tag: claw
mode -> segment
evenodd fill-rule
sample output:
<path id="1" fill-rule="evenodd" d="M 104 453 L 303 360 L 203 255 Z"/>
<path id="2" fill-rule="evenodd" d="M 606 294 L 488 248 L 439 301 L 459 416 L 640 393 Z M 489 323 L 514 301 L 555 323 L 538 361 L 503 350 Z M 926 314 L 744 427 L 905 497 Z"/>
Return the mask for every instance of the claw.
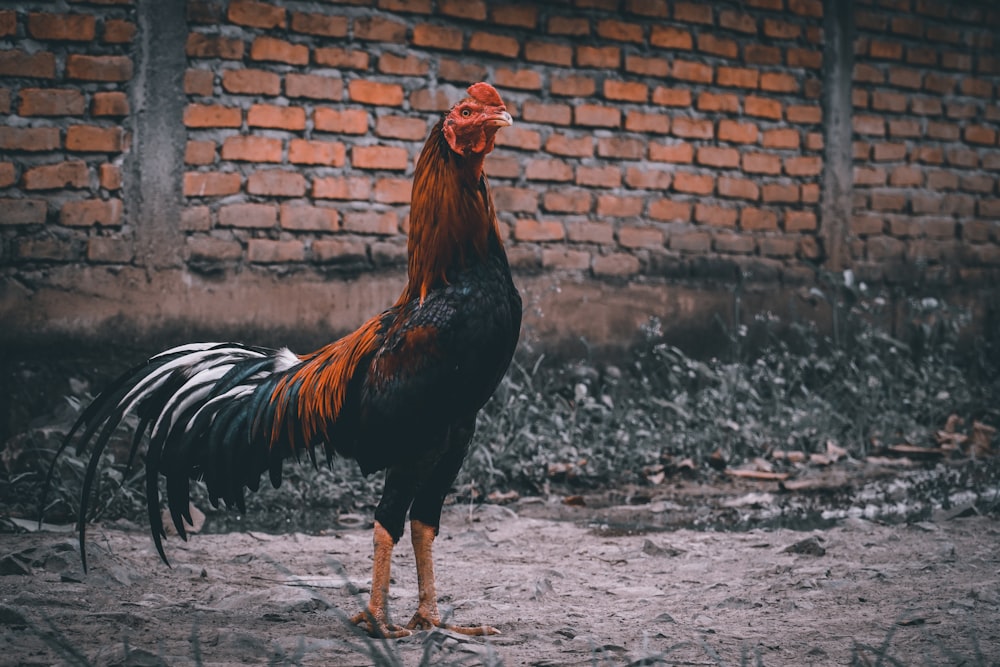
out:
<path id="1" fill-rule="evenodd" d="M 393 624 L 387 622 L 379 617 L 370 610 L 367 609 L 350 618 L 350 624 L 363 626 L 368 634 L 373 637 L 378 637 L 390 639 L 396 639 L 409 636 L 413 634 L 412 630 Z"/>
<path id="2" fill-rule="evenodd" d="M 458 626 L 443 623 L 439 618 L 429 616 L 419 611 L 418 610 L 404 628 L 411 630 L 429 630 L 437 627 L 468 636 L 477 636 L 498 635 L 502 633 L 498 630 L 489 626 Z"/>

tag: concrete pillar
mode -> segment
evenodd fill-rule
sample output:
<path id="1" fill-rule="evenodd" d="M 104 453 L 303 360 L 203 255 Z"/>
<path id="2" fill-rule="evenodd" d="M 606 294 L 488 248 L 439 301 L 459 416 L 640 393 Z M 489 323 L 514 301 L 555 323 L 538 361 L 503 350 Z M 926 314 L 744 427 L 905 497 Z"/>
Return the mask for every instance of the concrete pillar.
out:
<path id="1" fill-rule="evenodd" d="M 823 110 L 824 124 L 824 169 L 822 183 L 822 203 L 820 209 L 820 234 L 825 250 L 825 267 L 833 271 L 840 271 L 850 266 L 846 241 L 852 205 L 853 172 L 852 159 L 852 80 L 854 64 L 854 0 L 824 0 Z"/>
<path id="2" fill-rule="evenodd" d="M 183 117 L 186 100 L 183 83 L 187 63 L 185 49 L 188 30 L 185 13 L 185 2 L 178 0 L 139 0 L 137 7 L 138 20 L 136 70 L 131 91 L 131 99 L 134 137 L 133 144 L 125 165 L 128 219 L 135 229 L 135 254 L 137 263 L 149 270 L 181 266 L 184 235 L 180 227 L 183 193 L 182 189 L 186 138 Z"/>

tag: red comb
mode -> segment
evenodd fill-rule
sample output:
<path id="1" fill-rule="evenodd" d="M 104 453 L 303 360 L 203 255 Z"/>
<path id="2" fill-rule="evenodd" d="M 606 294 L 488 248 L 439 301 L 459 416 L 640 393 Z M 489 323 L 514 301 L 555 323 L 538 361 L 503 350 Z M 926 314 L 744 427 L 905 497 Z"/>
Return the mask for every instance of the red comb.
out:
<path id="1" fill-rule="evenodd" d="M 468 94 L 473 98 L 479 102 L 485 104 L 502 106 L 504 104 L 501 98 L 495 88 L 489 84 L 484 82 L 480 82 L 472 85 L 467 89 Z"/>

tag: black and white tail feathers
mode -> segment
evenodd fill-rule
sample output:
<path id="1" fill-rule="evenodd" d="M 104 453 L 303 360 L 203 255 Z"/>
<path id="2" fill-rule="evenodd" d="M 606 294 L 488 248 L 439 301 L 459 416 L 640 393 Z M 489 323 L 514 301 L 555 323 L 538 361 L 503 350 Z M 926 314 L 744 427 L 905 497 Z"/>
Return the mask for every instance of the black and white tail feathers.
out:
<path id="1" fill-rule="evenodd" d="M 182 538 L 187 538 L 183 520 L 192 521 L 189 512 L 189 480 L 204 478 L 213 507 L 222 499 L 227 505 L 244 511 L 244 487 L 257 490 L 263 472 L 269 470 L 273 485 L 280 483 L 282 461 L 292 448 L 271 442 L 272 393 L 281 377 L 301 360 L 287 349 L 276 350 L 231 343 L 197 343 L 172 348 L 125 372 L 92 402 L 73 425 L 52 463 L 78 435 L 77 452 L 80 456 L 92 445 L 79 510 L 80 551 L 86 570 L 85 533 L 88 504 L 103 450 L 127 414 L 135 413 L 139 420 L 126 465 L 130 470 L 145 432 L 150 435 L 145 461 L 146 497 L 151 532 L 160 557 L 167 563 L 161 540 L 165 533 L 160 513 L 158 474 L 166 478 L 167 502 L 174 526 Z"/>

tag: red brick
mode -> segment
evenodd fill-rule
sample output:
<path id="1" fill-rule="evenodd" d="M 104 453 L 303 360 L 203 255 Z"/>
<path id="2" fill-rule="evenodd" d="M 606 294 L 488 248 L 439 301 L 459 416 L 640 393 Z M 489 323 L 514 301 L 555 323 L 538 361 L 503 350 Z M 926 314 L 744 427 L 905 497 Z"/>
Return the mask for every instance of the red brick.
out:
<path id="1" fill-rule="evenodd" d="M 415 26 L 413 30 L 412 41 L 415 46 L 455 51 L 460 51 L 463 47 L 463 38 L 462 31 L 456 28 L 422 23 Z"/>
<path id="2" fill-rule="evenodd" d="M 730 10 L 724 10 L 719 12 L 719 26 L 725 29 L 752 35 L 756 34 L 758 30 L 756 18 L 752 15 Z"/>
<path id="3" fill-rule="evenodd" d="M 706 174 L 696 174 L 685 172 L 678 172 L 674 175 L 672 187 L 675 191 L 693 194 L 706 195 L 710 195 L 714 190 L 714 180 L 713 176 Z"/>
<path id="4" fill-rule="evenodd" d="M 798 186 L 796 184 L 776 183 L 765 183 L 762 188 L 762 201 L 769 203 L 779 202 L 780 203 L 797 203 L 800 199 Z"/>
<path id="5" fill-rule="evenodd" d="M 552 35 L 588 36 L 591 32 L 589 19 L 585 17 L 573 17 L 556 15 L 549 17 L 547 24 L 547 32 Z"/>
<path id="6" fill-rule="evenodd" d="M 361 40 L 403 44 L 406 40 L 407 28 L 406 23 L 381 16 L 358 17 L 354 22 L 354 37 Z"/>
<path id="7" fill-rule="evenodd" d="M 690 31 L 671 26 L 666 26 L 655 24 L 652 26 L 649 40 L 651 45 L 662 48 L 680 50 L 692 50 L 693 46 L 693 38 Z"/>
<path id="8" fill-rule="evenodd" d="M 648 166 L 638 167 L 630 167 L 626 168 L 625 182 L 630 188 L 657 190 L 667 190 L 672 182 L 672 176 L 671 172 L 654 169 Z M 578 167 L 578 178 L 581 171 L 585 167 Z M 604 187 L 618 187 L 616 185 Z"/>
<path id="9" fill-rule="evenodd" d="M 330 100 L 340 100 L 343 95 L 343 80 L 338 77 L 332 77 L 308 74 L 288 73 L 285 78 L 285 93 L 288 97 Z"/>
<path id="10" fill-rule="evenodd" d="M 661 230 L 651 227 L 645 227 L 623 226 L 618 230 L 618 241 L 621 246 L 627 248 L 661 248 L 664 243 L 664 235 Z M 600 211 L 600 203 L 598 208 Z"/>
<path id="11" fill-rule="evenodd" d="M 413 118 L 401 116 L 379 116 L 376 121 L 375 131 L 378 136 L 415 141 L 425 138 L 428 132 L 427 121 L 423 118 Z"/>
<path id="12" fill-rule="evenodd" d="M 606 79 L 604 83 L 604 98 L 610 100 L 635 102 L 644 103 L 648 100 L 648 86 L 642 83 L 617 81 L 612 79 Z"/>
<path id="13" fill-rule="evenodd" d="M 378 8 L 385 10 L 395 12 L 426 14 L 432 14 L 432 4 L 431 0 L 378 0 Z"/>
<path id="14" fill-rule="evenodd" d="M 639 160 L 644 157 L 646 143 L 642 140 L 633 138 L 618 136 L 612 137 L 599 137 L 597 140 L 597 154 L 601 157 L 607 157 L 623 159 Z"/>
<path id="15" fill-rule="evenodd" d="M 27 18 L 27 34 L 36 39 L 54 41 L 94 41 L 96 34 L 96 19 L 94 15 L 80 14 L 56 14 L 31 12 Z"/>
<path id="16" fill-rule="evenodd" d="M 486 68 L 480 63 L 442 57 L 438 59 L 438 76 L 441 80 L 458 82 L 463 84 L 467 84 L 471 81 L 478 81 L 486 79 L 488 74 Z M 509 87 L 517 87 L 504 84 L 500 84 L 498 79 L 497 84 Z"/>
<path id="17" fill-rule="evenodd" d="M 319 199 L 331 199 L 365 201 L 369 199 L 372 193 L 371 180 L 367 177 L 353 176 L 349 177 L 326 177 L 313 179 L 312 197 Z"/>
<path id="18" fill-rule="evenodd" d="M 593 127 L 604 127 L 615 128 L 621 126 L 621 112 L 616 108 L 609 107 L 592 104 L 582 104 L 574 108 L 574 124 Z"/>
<path id="19" fill-rule="evenodd" d="M 333 47 L 319 47 L 314 50 L 314 59 L 316 64 L 323 66 L 342 69 L 346 69 L 367 70 L 369 66 L 369 54 L 359 49 L 348 49 Z"/>
<path id="20" fill-rule="evenodd" d="M 791 210 L 785 212 L 784 226 L 784 230 L 788 232 L 815 231 L 818 227 L 816 214 L 811 211 L 797 211 Z"/>
<path id="21" fill-rule="evenodd" d="M 365 169 L 405 170 L 409 162 L 409 155 L 405 148 L 390 146 L 377 146 L 354 146 L 351 151 L 353 168 Z"/>
<path id="22" fill-rule="evenodd" d="M 669 243 L 671 249 L 682 252 L 703 253 L 707 253 L 711 248 L 712 236 L 706 232 L 700 231 L 685 231 L 679 232 L 671 233 Z"/>
<path id="23" fill-rule="evenodd" d="M 789 74 L 777 72 L 765 72 L 760 75 L 760 89 L 766 91 L 784 93 L 795 93 L 799 92 L 800 88 L 798 80 L 793 76 Z"/>
<path id="24" fill-rule="evenodd" d="M 966 143 L 989 146 L 996 145 L 997 141 L 997 133 L 994 129 L 981 125 L 971 125 L 964 128 L 963 138 Z"/>
<path id="25" fill-rule="evenodd" d="M 710 146 L 703 146 L 698 148 L 695 160 L 697 164 L 717 168 L 735 168 L 739 166 L 740 160 L 739 152 L 734 148 L 730 148 Z"/>
<path id="26" fill-rule="evenodd" d="M 814 69 L 817 70 L 822 68 L 822 53 L 811 49 L 789 48 L 786 54 L 786 62 L 789 67 L 796 68 Z"/>
<path id="27" fill-rule="evenodd" d="M 575 75 L 567 75 L 563 76 L 553 76 L 551 80 L 551 93 L 555 95 L 575 97 L 590 97 L 595 93 L 596 89 L 595 81 L 590 77 Z"/>
<path id="28" fill-rule="evenodd" d="M 368 260 L 368 250 L 365 243 L 359 241 L 339 239 L 326 239 L 314 241 L 311 246 L 312 256 L 314 261 L 325 264 L 340 264 L 347 265 L 366 264 Z"/>
<path id="29" fill-rule="evenodd" d="M 281 83 L 279 75 L 272 72 L 256 69 L 228 69 L 222 71 L 222 87 L 227 92 L 237 94 L 266 95 L 278 95 L 281 91 Z"/>
<path id="30" fill-rule="evenodd" d="M 668 199 L 659 199 L 651 202 L 648 207 L 648 215 L 652 218 L 663 221 L 688 222 L 691 218 L 692 206 L 690 202 L 676 201 Z"/>
<path id="31" fill-rule="evenodd" d="M 879 116 L 863 115 L 855 115 L 853 119 L 853 128 L 855 133 L 863 135 L 874 136 L 885 136 L 885 119 Z"/>
<path id="32" fill-rule="evenodd" d="M 756 240 L 751 236 L 741 234 L 727 233 L 719 233 L 714 236 L 714 248 L 717 252 L 731 254 L 749 254 L 754 252 L 756 248 Z"/>
<path id="33" fill-rule="evenodd" d="M 738 113 L 740 108 L 740 99 L 736 94 L 723 93 L 719 94 L 707 91 L 702 91 L 698 96 L 696 106 L 699 111 L 716 112 L 723 112 Z"/>
<path id="34" fill-rule="evenodd" d="M 621 63 L 621 51 L 619 47 L 613 46 L 600 47 L 586 46 L 576 46 L 576 65 L 579 67 L 589 67 L 603 69 L 617 69 Z"/>
<path id="35" fill-rule="evenodd" d="M 189 104 L 185 109 L 184 116 L 184 126 L 196 128 L 228 127 L 239 128 L 242 124 L 242 113 L 240 108 L 220 105 Z"/>
<path id="36" fill-rule="evenodd" d="M 24 151 L 35 152 L 55 150 L 60 147 L 60 134 L 58 128 L 17 128 L 0 125 L 0 150 Z"/>
<path id="37" fill-rule="evenodd" d="M 556 44 L 552 42 L 546 42 L 530 41 L 525 43 L 524 48 L 524 59 L 530 62 L 546 63 L 550 65 L 560 65 L 564 67 L 569 67 L 573 65 L 573 48 L 562 44 Z"/>
<path id="38" fill-rule="evenodd" d="M 421 76 L 426 75 L 429 70 L 429 66 L 428 62 L 414 55 L 410 55 L 403 57 L 387 52 L 379 56 L 378 65 L 378 69 L 381 73 L 405 76 Z"/>
<path id="39" fill-rule="evenodd" d="M 768 230 L 777 230 L 777 215 L 772 211 L 749 207 L 743 208 L 740 212 L 740 228 L 747 231 Z"/>
<path id="40" fill-rule="evenodd" d="M 753 96 L 749 96 L 744 101 L 744 110 L 747 115 L 775 120 L 780 120 L 782 117 L 782 106 L 779 101 L 771 99 Z M 789 118 L 790 122 L 793 119 Z"/>
<path id="41" fill-rule="evenodd" d="M 245 46 L 241 38 L 230 38 L 193 32 L 188 35 L 185 47 L 186 55 L 192 58 L 216 58 L 228 60 L 239 60 L 243 58 Z"/>
<path id="42" fill-rule="evenodd" d="M 305 249 L 302 241 L 294 240 L 277 240 L 252 238 L 248 241 L 247 250 L 247 260 L 256 263 L 275 263 L 302 262 L 305 258 Z"/>
<path id="43" fill-rule="evenodd" d="M 591 193 L 587 189 L 573 188 L 560 188 L 556 190 L 549 189 L 543 194 L 542 208 L 547 211 L 580 214 L 588 213 L 591 209 L 592 201 Z"/>
<path id="44" fill-rule="evenodd" d="M 304 196 L 307 190 L 307 182 L 303 175 L 296 171 L 289 171 L 276 169 L 257 170 L 248 176 L 247 189 L 248 194 L 272 196 L 300 197 Z"/>
<path id="45" fill-rule="evenodd" d="M 384 236 L 399 233 L 399 221 L 394 211 L 381 212 L 377 211 L 346 211 L 344 215 L 344 230 L 358 234 L 378 234 Z"/>
<path id="46" fill-rule="evenodd" d="M 879 142 L 872 145 L 872 159 L 877 162 L 886 161 L 898 161 L 904 159 L 907 154 L 907 147 L 905 143 L 891 143 Z"/>
<path id="47" fill-rule="evenodd" d="M 778 156 L 762 153 L 747 153 L 742 156 L 742 162 L 743 170 L 748 173 L 778 175 L 781 171 L 781 160 Z"/>
<path id="48" fill-rule="evenodd" d="M 88 187 L 90 174 L 87 165 L 82 160 L 69 161 L 32 167 L 25 170 L 22 176 L 22 183 L 25 190 L 49 190 L 67 188 L 83 188 Z"/>
<path id="49" fill-rule="evenodd" d="M 678 2 L 674 4 L 674 19 L 681 22 L 687 22 L 705 24 L 710 26 L 713 22 L 713 10 L 711 4 L 691 2 Z"/>
<path id="50" fill-rule="evenodd" d="M 923 181 L 923 171 L 918 167 L 900 166 L 892 169 L 889 178 L 889 185 L 895 187 L 918 187 L 922 185 Z"/>
<path id="51" fill-rule="evenodd" d="M 797 149 L 800 145 L 800 135 L 798 130 L 791 128 L 778 128 L 766 130 L 762 133 L 762 145 L 767 148 L 792 149 Z"/>
<path id="52" fill-rule="evenodd" d="M 542 242 L 559 241 L 565 239 L 565 230 L 561 222 L 554 220 L 538 220 L 527 218 L 521 218 L 515 221 L 513 233 L 515 239 L 524 242 Z"/>
<path id="53" fill-rule="evenodd" d="M 644 43 L 643 26 L 638 24 L 630 23 L 613 19 L 602 19 L 597 22 L 596 27 L 597 36 L 610 40 L 629 42 L 640 44 Z"/>
<path id="54" fill-rule="evenodd" d="M 315 206 L 299 203 L 282 203 L 280 207 L 280 227 L 287 230 L 302 231 L 334 232 L 339 229 L 339 215 L 337 210 L 332 208 Z"/>
<path id="55" fill-rule="evenodd" d="M 210 196 L 223 196 L 238 193 L 241 186 L 241 176 L 236 173 L 210 172 L 185 172 L 184 177 L 184 184 L 183 191 L 185 196 L 197 197 Z"/>
<path id="56" fill-rule="evenodd" d="M 743 199 L 754 201 L 758 200 L 760 196 L 760 189 L 756 182 L 750 179 L 724 176 L 720 176 L 718 183 L 718 195 L 721 197 Z"/>
<path id="57" fill-rule="evenodd" d="M 17 26 L 17 15 L 15 11 L 11 10 L 0 11 L 0 36 L 11 36 L 16 34 Z"/>
<path id="58" fill-rule="evenodd" d="M 744 50 L 744 59 L 747 64 L 760 65 L 780 65 L 782 61 L 782 52 L 780 47 L 757 44 L 747 44 Z"/>
<path id="59" fill-rule="evenodd" d="M 787 110 L 786 114 L 788 122 L 803 124 L 821 124 L 823 119 L 822 114 L 822 108 L 818 106 L 806 105 L 790 105 Z"/>
<path id="60" fill-rule="evenodd" d="M 294 164 L 307 164 L 340 167 L 345 164 L 346 150 L 344 144 L 337 142 L 309 140 L 295 138 L 289 142 L 288 161 Z"/>
<path id="61" fill-rule="evenodd" d="M 879 85 L 885 83 L 885 77 L 881 69 L 874 66 L 863 63 L 858 63 L 854 65 L 853 76 L 853 81 L 861 83 L 869 83 Z"/>
<path id="62" fill-rule="evenodd" d="M 680 143 L 662 144 L 654 142 L 649 144 L 649 160 L 659 162 L 686 164 L 693 162 L 694 154 L 694 149 L 692 145 L 687 143 Z"/>
<path id="63" fill-rule="evenodd" d="M 68 241 L 49 237 L 50 238 L 20 239 L 16 245 L 16 254 L 18 258 L 27 259 L 61 261 L 68 261 L 77 259 L 77 252 L 72 244 Z"/>
<path id="64" fill-rule="evenodd" d="M 662 134 L 668 134 L 670 127 L 670 118 L 666 115 L 655 113 L 648 113 L 640 111 L 630 110 L 626 112 L 625 127 L 626 130 L 634 132 L 644 132 Z"/>
<path id="65" fill-rule="evenodd" d="M 541 76 L 537 71 L 528 69 L 514 70 L 503 67 L 498 67 L 494 74 L 494 82 L 498 87 L 525 90 L 542 90 L 542 81 Z M 478 80 L 485 77 L 473 77 L 469 79 L 464 80 Z"/>
<path id="66" fill-rule="evenodd" d="M 565 104 L 546 104 L 530 101 L 524 103 L 522 110 L 522 116 L 525 121 L 557 125 L 569 125 L 572 120 L 572 110 L 570 106 Z"/>
<path id="67" fill-rule="evenodd" d="M 439 5 L 438 9 L 441 14 L 462 19 L 481 21 L 485 20 L 487 17 L 486 3 L 482 0 L 439 0 Z"/>
<path id="68" fill-rule="evenodd" d="M 380 178 L 375 185 L 374 198 L 376 202 L 388 204 L 409 204 L 411 199 L 412 181 L 408 178 Z"/>
<path id="69" fill-rule="evenodd" d="M 658 105 L 672 107 L 690 107 L 692 103 L 691 91 L 687 89 L 677 88 L 667 88 L 659 85 L 652 93 L 652 102 Z"/>
<path id="70" fill-rule="evenodd" d="M 92 99 L 91 112 L 95 117 L 118 117 L 127 116 L 130 112 L 130 107 L 126 93 L 115 91 L 107 92 L 95 92 Z"/>
<path id="71" fill-rule="evenodd" d="M 117 199 L 102 200 L 98 199 L 68 201 L 61 206 L 59 220 L 61 225 L 68 226 L 81 227 L 90 226 L 115 227 L 121 225 L 123 208 L 121 200 Z"/>
<path id="72" fill-rule="evenodd" d="M 468 48 L 471 51 L 489 54 L 507 58 L 516 58 L 520 51 L 520 44 L 516 38 L 484 32 L 474 32 L 470 38 Z"/>
<path id="73" fill-rule="evenodd" d="M 133 72 L 133 64 L 131 59 L 126 56 L 95 56 L 72 54 L 67 57 L 66 66 L 67 78 L 88 81 L 124 82 L 131 79 Z"/>
<path id="74" fill-rule="evenodd" d="M 518 179 L 521 175 L 521 161 L 518 156 L 512 154 L 508 155 L 495 151 L 488 156 L 485 165 L 485 171 L 490 177 Z"/>
<path id="75" fill-rule="evenodd" d="M 347 36 L 348 30 L 348 20 L 346 16 L 292 11 L 290 25 L 293 31 L 312 35 L 343 38 Z"/>
<path id="76" fill-rule="evenodd" d="M 214 163 L 216 154 L 215 150 L 216 146 L 215 142 L 210 140 L 200 141 L 189 140 L 186 144 L 184 160 L 186 164 L 201 165 L 208 165 Z M 280 158 L 280 142 L 279 144 L 279 160 Z"/>
<path id="77" fill-rule="evenodd" d="M 85 98 L 80 91 L 72 89 L 51 89 L 25 88 L 20 91 L 19 116 L 47 116 L 80 115 L 85 112 Z"/>
<path id="78" fill-rule="evenodd" d="M 591 256 L 589 252 L 583 251 L 570 250 L 563 247 L 546 247 L 542 249 L 542 266 L 547 269 L 556 271 L 561 270 L 585 270 L 589 268 L 591 263 Z"/>
<path id="79" fill-rule="evenodd" d="M 814 156 L 798 156 L 796 157 L 789 157 L 784 159 L 784 172 L 790 176 L 818 176 L 822 170 L 822 158 Z M 765 173 L 774 173 L 769 171 Z"/>
<path id="80" fill-rule="evenodd" d="M 621 175 L 620 168 L 612 165 L 604 166 L 581 166 L 577 167 L 576 174 L 575 183 L 581 186 L 605 188 L 610 189 L 620 187 L 621 183 Z"/>
<path id="81" fill-rule="evenodd" d="M 251 44 L 250 59 L 256 61 L 278 62 L 295 65 L 307 65 L 309 61 L 309 47 L 302 44 L 297 44 L 267 36 L 257 36 Z"/>
<path id="82" fill-rule="evenodd" d="M 884 185 L 887 180 L 887 174 L 883 168 L 865 167 L 855 166 L 853 174 L 853 183 L 857 186 L 877 186 Z"/>
<path id="83" fill-rule="evenodd" d="M 251 127 L 258 127 L 289 130 L 304 130 L 306 125 L 306 113 L 304 108 L 300 107 L 281 106 L 266 104 L 252 104 L 247 113 L 247 124 Z"/>
<path id="84" fill-rule="evenodd" d="M 537 26 L 538 20 L 538 8 L 534 6 L 508 5 L 494 6 L 490 8 L 490 18 L 492 22 L 501 25 L 533 29 Z"/>
<path id="85" fill-rule="evenodd" d="M 686 117 L 675 117 L 672 123 L 672 134 L 683 138 L 706 139 L 712 139 L 714 136 L 714 128 L 712 120 L 700 119 L 694 119 Z"/>
<path id="86" fill-rule="evenodd" d="M 368 130 L 369 119 L 366 111 L 359 109 L 334 109 L 320 106 L 313 111 L 313 123 L 315 131 L 349 134 L 366 134 Z"/>
<path id="87" fill-rule="evenodd" d="M 698 203 L 694 209 L 694 218 L 696 222 L 715 227 L 727 227 L 731 228 L 735 227 L 738 216 L 737 209 Z"/>
<path id="88" fill-rule="evenodd" d="M 87 125 L 71 125 L 66 132 L 65 145 L 67 150 L 75 152 L 120 152 L 124 149 L 125 133 L 121 127 L 110 127 L 106 128 Z"/>
<path id="89" fill-rule="evenodd" d="M 404 98 L 403 87 L 397 84 L 384 83 L 360 79 L 356 79 L 349 82 L 348 91 L 351 100 L 359 103 L 386 106 L 401 106 Z"/>
<path id="90" fill-rule="evenodd" d="M 713 68 L 709 65 L 698 62 L 683 60 L 675 60 L 673 64 L 672 73 L 673 78 L 685 81 L 696 83 L 710 84 L 713 80 Z"/>
<path id="91" fill-rule="evenodd" d="M 49 79 L 55 78 L 56 65 L 54 53 L 48 52 L 39 52 L 31 54 L 15 49 L 0 50 L 0 76 L 10 76 Z"/>
<path id="92" fill-rule="evenodd" d="M 228 7 L 227 17 L 230 22 L 240 25 L 265 29 L 284 28 L 286 24 L 286 13 L 284 8 L 261 2 L 250 0 L 234 0 Z"/>
<path id="93" fill-rule="evenodd" d="M 16 176 L 15 165 L 11 162 L 0 162 L 0 188 L 4 188 L 8 187 L 16 182 Z"/>
<path id="94" fill-rule="evenodd" d="M 553 133 L 549 137 L 545 145 L 545 151 L 557 155 L 576 157 L 592 157 L 594 149 L 592 136 L 571 137 L 563 134 Z"/>
<path id="95" fill-rule="evenodd" d="M 625 56 L 625 70 L 631 73 L 660 78 L 664 78 L 668 76 L 670 69 L 669 62 L 663 58 L 647 57 L 626 53 Z"/>
<path id="96" fill-rule="evenodd" d="M 763 24 L 763 35 L 771 39 L 788 40 L 798 39 L 801 35 L 801 27 L 797 24 L 773 18 L 765 18 Z"/>
<path id="97" fill-rule="evenodd" d="M 611 224 L 604 222 L 580 221 L 566 222 L 567 239 L 573 242 L 580 243 L 611 244 L 614 240 L 614 229 Z"/>
<path id="98" fill-rule="evenodd" d="M 552 181 L 563 182 L 573 180 L 573 170 L 572 166 L 561 160 L 553 159 L 529 159 L 525 166 L 525 178 L 529 180 Z"/>
<path id="99" fill-rule="evenodd" d="M 0 113 L 7 114 L 11 113 L 11 89 L 0 87 Z"/>
<path id="100" fill-rule="evenodd" d="M 536 211 L 538 207 L 537 202 L 538 194 L 534 189 L 502 186 L 494 188 L 493 193 L 497 211 L 518 212 L 532 212 Z"/>
<path id="101" fill-rule="evenodd" d="M 733 40 L 719 37 L 712 33 L 700 33 L 698 37 L 698 50 L 705 53 L 726 58 L 734 59 L 738 57 L 739 53 L 739 49 L 737 43 Z"/>
<path id="102" fill-rule="evenodd" d="M 633 275 L 639 271 L 640 267 L 639 260 L 631 254 L 623 253 L 613 253 L 606 255 L 595 255 L 592 260 L 592 264 L 591 269 L 595 275 L 614 276 L 628 276 Z"/>
<path id="103" fill-rule="evenodd" d="M 211 96 L 213 93 L 214 79 L 214 74 L 211 70 L 193 69 L 189 69 L 185 71 L 184 82 L 184 92 L 190 95 Z"/>
<path id="104" fill-rule="evenodd" d="M 541 136 L 537 131 L 529 130 L 519 127 L 512 127 L 506 129 L 498 134 L 496 138 L 496 146 L 516 148 L 523 150 L 535 151 L 541 148 Z"/>

